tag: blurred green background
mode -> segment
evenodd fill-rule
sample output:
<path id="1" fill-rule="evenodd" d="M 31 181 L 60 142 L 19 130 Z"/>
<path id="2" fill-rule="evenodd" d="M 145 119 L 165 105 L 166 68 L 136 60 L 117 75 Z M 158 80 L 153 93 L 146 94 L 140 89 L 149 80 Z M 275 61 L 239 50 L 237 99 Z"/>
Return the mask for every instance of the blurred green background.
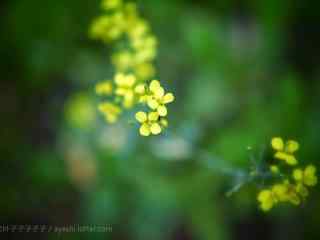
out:
<path id="1" fill-rule="evenodd" d="M 197 239 L 219 240 L 238 239 L 320 239 L 319 225 L 320 221 L 319 188 L 315 187 L 307 201 L 301 207 L 281 206 L 266 214 L 259 212 L 256 201 L 256 188 L 247 186 L 228 198 L 225 193 L 238 183 L 244 171 L 250 168 L 248 145 L 259 153 L 274 135 L 297 139 L 301 145 L 298 157 L 303 164 L 312 163 L 319 167 L 320 115 L 320 32 L 319 6 L 305 1 L 232 1 L 160 0 L 138 1 L 141 12 L 149 21 L 159 39 L 158 74 L 166 89 L 173 89 L 177 99 L 170 107 L 170 128 L 162 137 L 142 138 L 137 133 L 138 126 L 129 124 L 126 117 L 117 125 L 107 125 L 95 108 L 99 101 L 94 94 L 94 83 L 111 76 L 113 70 L 110 64 L 111 48 L 87 38 L 88 28 L 94 17 L 100 14 L 100 1 L 64 0 L 5 0 L 0 3 L 1 82 L 0 107 L 1 125 L 1 169 L 0 224 L 22 224 L 64 226 L 75 224 L 86 225 L 111 225 L 113 230 L 105 233 L 36 233 L 42 239 L 77 239 L 81 236 L 85 239 L 172 239 L 176 240 Z M 11 233 L 0 233 L 0 239 L 7 239 Z M 26 237 L 35 238 L 30 232 Z"/>

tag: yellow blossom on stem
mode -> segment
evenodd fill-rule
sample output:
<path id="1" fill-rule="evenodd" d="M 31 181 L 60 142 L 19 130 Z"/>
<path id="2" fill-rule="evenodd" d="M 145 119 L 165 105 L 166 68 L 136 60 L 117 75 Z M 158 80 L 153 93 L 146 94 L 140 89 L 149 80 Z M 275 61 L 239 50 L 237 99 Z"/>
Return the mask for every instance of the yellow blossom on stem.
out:
<path id="1" fill-rule="evenodd" d="M 287 164 L 291 165 L 295 165 L 298 163 L 297 160 L 293 154 L 295 152 L 299 149 L 299 145 L 298 142 L 292 140 L 288 140 L 285 144 L 283 140 L 283 139 L 279 137 L 276 137 L 272 139 L 271 144 L 272 148 L 276 151 L 274 155 L 275 158 L 285 161 Z"/>
<path id="2" fill-rule="evenodd" d="M 307 186 L 314 186 L 317 184 L 316 167 L 313 165 L 308 165 L 304 170 L 300 168 L 298 168 L 293 171 L 293 178 L 299 183 L 301 183 Z"/>
<path id="3" fill-rule="evenodd" d="M 158 121 L 159 117 L 158 113 L 156 112 L 151 112 L 147 114 L 147 113 L 140 111 L 141 112 L 137 112 L 135 116 L 137 121 L 142 124 L 139 131 L 142 136 L 149 136 L 150 134 L 157 135 L 161 133 L 161 126 Z"/>
<path id="4" fill-rule="evenodd" d="M 257 199 L 260 203 L 260 206 L 263 211 L 267 211 L 271 210 L 273 206 L 277 203 L 278 199 L 277 201 L 275 194 L 272 191 L 268 189 L 263 189 L 265 190 L 260 191 L 258 195 Z"/>
<path id="5" fill-rule="evenodd" d="M 143 96 L 143 101 L 146 101 L 147 105 L 153 110 L 157 111 L 159 115 L 163 117 L 167 115 L 167 109 L 165 105 L 174 101 L 174 95 L 171 93 L 165 93 L 164 89 L 160 85 L 159 81 L 155 80 L 154 80 L 149 84 L 149 89 L 151 94 Z"/>
<path id="6" fill-rule="evenodd" d="M 168 125 L 168 121 L 164 118 L 159 116 L 158 112 L 151 112 L 147 113 L 142 111 L 140 111 L 136 113 L 135 117 L 138 122 L 141 123 L 140 130 L 139 128 L 140 135 L 145 136 L 153 135 L 157 135 L 161 133 L 163 129 L 167 127 Z"/>
<path id="7" fill-rule="evenodd" d="M 99 95 L 110 95 L 110 101 L 99 106 L 100 111 L 104 114 L 107 121 L 112 122 L 116 121 L 123 108 L 129 109 L 136 105 L 143 103 L 148 105 L 153 110 L 149 113 L 146 113 L 146 120 L 142 121 L 144 115 L 140 112 L 136 115 L 142 124 L 140 128 L 140 134 L 146 136 L 151 134 L 155 135 L 160 134 L 162 130 L 168 126 L 168 121 L 163 117 L 167 115 L 167 109 L 165 105 L 173 101 L 174 97 L 172 93 L 165 94 L 164 90 L 158 81 L 152 81 L 150 85 L 146 85 L 146 81 L 150 80 L 155 74 L 154 60 L 157 54 L 158 41 L 156 37 L 152 32 L 148 22 L 140 16 L 135 3 L 127 3 L 122 0 L 102 0 L 102 8 L 105 10 L 102 16 L 98 17 L 93 23 L 90 29 L 90 37 L 101 40 L 107 44 L 121 42 L 115 49 L 121 49 L 115 51 L 111 57 L 111 61 L 116 73 L 113 79 L 112 83 L 103 82 L 96 85 L 96 93 Z"/>

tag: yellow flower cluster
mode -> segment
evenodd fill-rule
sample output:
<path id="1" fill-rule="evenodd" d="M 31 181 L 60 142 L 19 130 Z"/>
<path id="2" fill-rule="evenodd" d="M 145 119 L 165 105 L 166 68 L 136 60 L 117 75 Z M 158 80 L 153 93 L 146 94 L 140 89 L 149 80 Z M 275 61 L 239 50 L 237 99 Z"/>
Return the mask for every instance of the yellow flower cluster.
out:
<path id="1" fill-rule="evenodd" d="M 150 108 L 150 112 L 148 113 L 141 111 L 136 113 L 136 119 L 140 124 L 141 122 L 140 133 L 143 136 L 148 136 L 151 134 L 155 135 L 160 134 L 162 130 L 168 126 L 168 122 L 166 118 L 168 112 L 165 105 L 174 101 L 174 95 L 171 93 L 165 93 L 164 89 L 157 80 L 152 80 L 147 89 L 143 86 L 137 86 L 137 91 L 141 92 L 140 102 L 145 103 Z"/>
<path id="2" fill-rule="evenodd" d="M 275 151 L 274 157 L 276 160 L 280 160 L 279 164 L 274 164 L 270 166 L 270 172 L 274 175 L 281 177 L 280 183 L 276 181 L 274 184 L 260 191 L 258 195 L 257 199 L 260 204 L 261 209 L 264 211 L 269 211 L 274 206 L 279 203 L 284 202 L 288 202 L 293 204 L 298 205 L 308 196 L 309 192 L 307 187 L 311 187 L 317 185 L 316 167 L 312 165 L 308 165 L 305 169 L 299 168 L 294 168 L 293 171 L 290 167 L 294 166 L 298 164 L 298 162 L 294 154 L 299 148 L 298 142 L 291 140 L 284 142 L 282 138 L 277 137 L 272 139 L 271 144 L 272 147 Z M 289 174 L 285 174 L 285 173 L 281 171 L 281 167 L 289 168 L 290 169 L 283 169 L 290 172 Z M 286 163 L 281 166 L 281 162 Z"/>
<path id="3" fill-rule="evenodd" d="M 106 43 L 117 43 L 121 44 L 121 50 L 114 52 L 111 58 L 111 61 L 115 69 L 115 74 L 112 80 L 106 80 L 96 85 L 96 93 L 103 97 L 108 97 L 108 99 L 99 105 L 99 109 L 105 117 L 106 121 L 110 123 L 115 123 L 124 109 L 130 109 L 138 105 L 145 105 L 153 111 L 147 112 L 138 111 L 136 115 L 137 121 L 141 123 L 140 132 L 141 136 L 157 135 L 169 124 L 165 118 L 168 112 L 165 105 L 173 101 L 175 96 L 171 93 L 166 94 L 159 81 L 153 79 L 149 85 L 148 83 L 155 75 L 154 61 L 157 55 L 157 39 L 152 33 L 149 25 L 146 20 L 139 16 L 135 3 L 129 3 L 122 0 L 103 0 L 102 3 L 104 14 L 96 19 L 93 23 L 90 29 L 90 36 L 95 39 L 101 40 Z"/>
<path id="4" fill-rule="evenodd" d="M 293 154 L 299 149 L 299 145 L 296 141 L 290 140 L 289 140 L 284 143 L 283 139 L 278 137 L 274 138 L 273 138 L 271 142 L 272 148 L 276 151 L 274 155 L 275 158 L 285 161 L 287 164 L 292 165 L 296 165 L 297 163 L 297 161 L 294 155 Z"/>

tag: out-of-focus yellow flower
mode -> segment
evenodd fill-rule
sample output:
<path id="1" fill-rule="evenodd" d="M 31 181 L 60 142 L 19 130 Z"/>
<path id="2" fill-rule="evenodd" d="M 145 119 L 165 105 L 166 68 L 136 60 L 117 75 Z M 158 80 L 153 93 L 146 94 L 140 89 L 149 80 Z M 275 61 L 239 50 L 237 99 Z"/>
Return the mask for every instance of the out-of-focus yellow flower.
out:
<path id="1" fill-rule="evenodd" d="M 274 174 L 272 177 L 271 182 L 267 188 L 259 192 L 258 199 L 260 206 L 263 211 L 267 211 L 271 209 L 275 204 L 282 202 L 286 202 L 290 203 L 294 205 L 299 205 L 309 195 L 309 191 L 308 187 L 311 187 L 317 185 L 316 167 L 313 165 L 309 165 L 304 169 L 300 168 L 296 168 L 293 170 L 291 175 L 286 172 L 288 171 L 282 171 L 276 163 L 272 163 L 269 167 L 270 172 Z M 290 140 L 284 143 L 283 139 L 279 137 L 271 139 L 271 146 L 275 151 L 276 149 L 275 158 L 283 160 L 288 164 L 282 167 L 285 168 L 289 168 L 298 163 L 293 154 L 299 149 L 299 145 L 297 141 Z M 281 182 L 278 182 L 280 178 L 274 178 L 277 176 L 282 178 Z"/>
<path id="2" fill-rule="evenodd" d="M 148 33 L 150 29 L 149 25 L 145 20 L 136 18 L 133 18 L 128 24 L 128 34 L 131 40 L 134 41 L 137 39 L 141 38 Z"/>
<path id="3" fill-rule="evenodd" d="M 284 184 L 276 184 L 272 187 L 272 191 L 277 199 L 280 201 L 285 202 L 283 201 L 288 201 L 288 186 Z"/>
<path id="4" fill-rule="evenodd" d="M 139 80 L 143 81 L 147 80 L 151 78 L 155 75 L 155 69 L 153 65 L 154 64 L 148 63 L 140 63 L 142 64 L 137 64 L 134 68 L 134 70 L 135 74 Z"/>
<path id="5" fill-rule="evenodd" d="M 102 3 L 102 8 L 106 10 L 109 10 L 119 8 L 122 4 L 122 0 L 103 0 Z"/>
<path id="6" fill-rule="evenodd" d="M 299 149 L 299 145 L 298 142 L 292 140 L 288 140 L 285 144 L 283 140 L 283 139 L 279 137 L 276 137 L 272 139 L 271 143 L 272 147 L 276 152 L 274 155 L 275 158 L 285 161 L 287 164 L 292 165 L 296 165 L 297 163 L 297 161 L 294 155 L 292 154 L 295 152 Z"/>
<path id="7" fill-rule="evenodd" d="M 275 195 L 272 191 L 268 189 L 263 189 L 265 190 L 260 191 L 258 195 L 257 199 L 260 203 L 260 206 L 263 211 L 268 211 L 272 209 L 272 208 L 278 201 Z"/>
<path id="8" fill-rule="evenodd" d="M 96 85 L 95 90 L 98 95 L 108 95 L 112 94 L 112 90 L 113 90 L 112 86 L 112 82 L 108 80 L 107 81 L 101 82 L 97 84 Z"/>
<path id="9" fill-rule="evenodd" d="M 105 15 L 97 18 L 93 23 L 90 29 L 90 36 L 94 39 L 100 39 L 106 42 L 108 42 L 116 40 L 120 38 L 124 32 L 125 28 L 125 23 L 123 14 L 121 12 L 117 12 L 112 15 Z"/>
<path id="10" fill-rule="evenodd" d="M 282 183 L 275 184 L 270 188 L 272 189 L 265 189 L 259 192 L 258 197 L 258 201 L 260 202 L 260 206 L 263 211 L 268 211 L 279 202 L 289 202 L 295 205 L 300 205 L 301 201 L 296 190 L 296 187 L 292 184 L 290 184 L 287 180 Z"/>
<path id="11" fill-rule="evenodd" d="M 275 174 L 278 174 L 280 171 L 278 166 L 276 165 L 271 165 L 270 167 L 270 171 Z"/>
<path id="12" fill-rule="evenodd" d="M 299 183 L 301 183 L 307 186 L 314 186 L 317 184 L 316 167 L 313 165 L 309 165 L 303 170 L 299 168 L 298 168 L 293 171 L 293 178 Z"/>
<path id="13" fill-rule="evenodd" d="M 117 87 L 116 86 L 115 94 L 119 96 L 123 97 L 123 106 L 126 108 L 131 108 L 134 102 L 134 86 L 136 82 L 136 79 L 134 75 L 130 74 L 126 75 L 121 73 L 118 73 L 115 77 L 115 83 Z"/>
<path id="14" fill-rule="evenodd" d="M 112 55 L 112 62 L 115 66 L 117 70 L 118 71 L 123 72 L 128 70 L 134 66 L 135 62 L 134 55 L 130 51 L 126 50 L 115 53 L 115 54 Z"/>
<path id="15" fill-rule="evenodd" d="M 133 47 L 136 51 L 135 60 L 137 64 L 145 63 L 146 62 L 151 61 L 156 57 L 157 53 L 157 41 L 155 37 L 151 35 L 147 36 L 133 39 L 132 43 Z"/>
<path id="16" fill-rule="evenodd" d="M 279 184 L 275 184 L 272 188 L 272 190 L 275 194 L 278 200 L 282 202 L 289 202 L 295 205 L 299 205 L 301 201 L 298 195 L 296 190 L 295 185 L 291 184 L 288 179 L 283 182 L 284 183 Z"/>
<path id="17" fill-rule="evenodd" d="M 117 120 L 121 112 L 121 108 L 118 106 L 112 103 L 108 102 L 104 102 L 104 103 L 99 104 L 98 108 L 100 112 L 104 114 L 106 121 L 110 123 L 115 123 Z"/>

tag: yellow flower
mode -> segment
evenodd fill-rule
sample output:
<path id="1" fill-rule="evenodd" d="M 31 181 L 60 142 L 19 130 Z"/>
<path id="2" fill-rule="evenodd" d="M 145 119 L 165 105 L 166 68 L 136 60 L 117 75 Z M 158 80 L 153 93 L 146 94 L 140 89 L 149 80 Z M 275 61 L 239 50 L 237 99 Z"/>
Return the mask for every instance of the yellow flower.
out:
<path id="1" fill-rule="evenodd" d="M 128 24 L 129 25 L 127 31 L 128 29 L 128 34 L 131 40 L 133 40 L 133 41 L 142 37 L 148 32 L 150 28 L 148 24 L 145 20 L 133 18 Z"/>
<path id="2" fill-rule="evenodd" d="M 136 51 L 135 56 L 135 60 L 137 64 L 140 64 L 154 60 L 155 56 L 156 58 L 157 50 L 157 42 L 156 38 L 152 35 L 148 35 L 150 36 L 145 36 L 133 39 L 132 42 L 133 47 L 135 50 Z"/>
<path id="3" fill-rule="evenodd" d="M 141 64 L 149 61 L 153 61 L 155 59 L 156 55 L 157 54 L 155 49 L 142 49 L 144 50 L 137 51 L 135 55 L 135 61 L 137 64 Z"/>
<path id="4" fill-rule="evenodd" d="M 157 45 L 157 41 L 156 37 L 150 34 L 151 35 L 149 35 L 142 37 L 137 37 L 133 39 L 132 44 L 133 48 L 138 49 L 136 50 L 151 49 L 156 49 Z"/>
<path id="5" fill-rule="evenodd" d="M 100 112 L 102 112 L 104 114 L 106 121 L 110 122 L 108 123 L 112 123 L 116 122 L 121 112 L 121 108 L 116 105 L 112 103 L 106 102 L 99 104 L 98 108 Z"/>
<path id="6" fill-rule="evenodd" d="M 285 202 L 283 201 L 288 201 L 288 189 L 287 185 L 283 184 L 276 184 L 272 187 L 272 191 L 277 199 L 280 201 Z"/>
<path id="7" fill-rule="evenodd" d="M 90 29 L 90 34 L 92 38 L 101 40 L 107 43 L 122 39 L 128 41 L 128 44 L 124 44 L 125 50 L 116 51 L 112 56 L 111 62 L 117 73 L 112 82 L 103 82 L 96 85 L 96 93 L 99 95 L 112 95 L 113 99 L 113 103 L 103 103 L 99 105 L 99 109 L 105 116 L 107 122 L 115 122 L 123 109 L 120 107 L 129 108 L 133 107 L 137 103 L 143 103 L 150 107 L 152 111 L 148 113 L 139 111 L 136 115 L 136 119 L 141 123 L 140 134 L 144 136 L 155 135 L 160 134 L 164 128 L 168 127 L 168 121 L 164 118 L 167 114 L 167 109 L 165 105 L 175 100 L 172 93 L 165 93 L 159 82 L 154 80 L 148 87 L 145 82 L 153 77 L 155 73 L 155 68 L 153 62 L 157 53 L 157 39 L 152 33 L 149 25 L 147 21 L 140 17 L 135 3 L 126 3 L 122 0 L 102 0 L 102 6 L 105 11 L 103 15 L 95 20 Z"/>
<path id="8" fill-rule="evenodd" d="M 133 107 L 132 106 L 134 102 L 134 86 L 136 82 L 136 79 L 134 75 L 130 74 L 126 75 L 121 73 L 117 73 L 115 77 L 115 83 L 117 87 L 115 91 L 115 94 L 123 97 L 123 106 L 127 108 Z"/>
<path id="9" fill-rule="evenodd" d="M 151 134 L 156 135 L 160 134 L 162 130 L 160 125 L 158 121 L 159 117 L 158 113 L 156 112 L 145 113 L 145 112 L 140 111 L 136 113 L 135 117 L 138 122 L 142 124 L 139 130 L 140 134 L 143 136 L 148 136 Z"/>
<path id="10" fill-rule="evenodd" d="M 292 184 L 290 184 L 288 180 L 287 180 L 280 184 L 275 184 L 272 188 L 272 190 L 277 199 L 281 202 L 290 202 L 295 205 L 297 205 L 301 202 L 296 190 L 295 186 Z"/>
<path id="11" fill-rule="evenodd" d="M 112 85 L 111 81 L 106 81 L 96 84 L 95 90 L 98 95 L 110 95 L 112 92 Z"/>
<path id="12" fill-rule="evenodd" d="M 124 18 L 123 14 L 120 12 L 116 12 L 116 13 L 110 16 L 108 15 L 104 15 L 100 17 L 97 18 L 93 23 L 90 29 L 90 36 L 94 39 L 100 39 L 106 42 L 108 42 L 116 40 L 120 38 L 124 32 L 126 24 Z"/>
<path id="13" fill-rule="evenodd" d="M 124 50 L 126 51 L 121 51 L 116 53 L 112 55 L 112 62 L 115 66 L 118 71 L 126 71 L 132 67 L 134 66 L 134 55 L 129 51 Z"/>
<path id="14" fill-rule="evenodd" d="M 297 163 L 297 161 L 294 155 L 292 154 L 295 152 L 299 149 L 299 145 L 298 142 L 291 140 L 290 140 L 285 143 L 284 143 L 283 139 L 279 137 L 276 137 L 272 139 L 271 144 L 272 148 L 277 152 L 274 155 L 275 158 L 282 160 L 284 160 L 287 164 L 292 165 L 296 165 Z"/>
<path id="15" fill-rule="evenodd" d="M 257 199 L 260 203 L 260 206 L 263 211 L 268 211 L 272 209 L 272 207 L 279 201 L 276 198 L 275 194 L 270 190 L 269 189 L 265 189 L 265 190 L 260 191 L 258 195 Z"/>
<path id="16" fill-rule="evenodd" d="M 140 63 L 135 66 L 134 69 L 135 74 L 139 80 L 144 81 L 149 79 L 154 76 L 155 72 L 155 68 L 154 68 L 153 64 L 149 63 Z"/>
<path id="17" fill-rule="evenodd" d="M 147 97 L 147 104 L 152 110 L 156 110 L 159 114 L 159 115 L 163 117 L 167 115 L 167 109 L 165 105 L 174 101 L 174 97 L 172 93 L 169 93 L 165 94 L 165 92 L 163 88 L 161 86 L 159 82 L 160 81 L 154 80 L 150 83 L 149 88 L 151 95 Z"/>
<path id="18" fill-rule="evenodd" d="M 301 183 L 307 186 L 314 186 L 317 184 L 316 167 L 313 165 L 309 165 L 303 170 L 299 168 L 298 168 L 293 171 L 293 178 L 299 183 Z"/>
<path id="19" fill-rule="evenodd" d="M 271 209 L 274 205 L 280 202 L 289 202 L 295 205 L 300 205 L 301 201 L 298 195 L 299 191 L 297 190 L 302 191 L 292 184 L 287 180 L 286 180 L 282 183 L 275 184 L 270 188 L 272 189 L 265 189 L 259 192 L 258 197 L 258 201 L 260 202 L 260 206 L 263 211 L 267 211 Z"/>

